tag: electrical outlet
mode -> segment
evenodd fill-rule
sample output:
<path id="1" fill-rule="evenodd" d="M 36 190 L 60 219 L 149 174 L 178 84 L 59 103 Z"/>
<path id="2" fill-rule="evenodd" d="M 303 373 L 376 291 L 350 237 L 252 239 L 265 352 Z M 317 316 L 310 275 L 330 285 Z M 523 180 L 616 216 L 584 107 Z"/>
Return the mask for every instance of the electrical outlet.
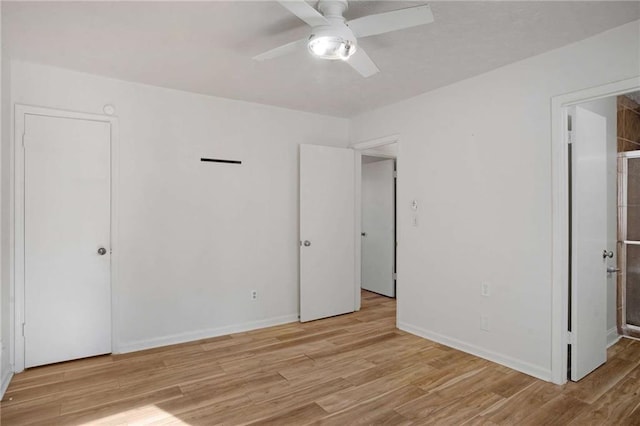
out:
<path id="1" fill-rule="evenodd" d="M 258 297 L 257 290 L 252 290 L 251 293 L 251 300 L 257 300 Z"/>
<path id="2" fill-rule="evenodd" d="M 486 315 L 482 315 L 481 318 L 481 330 L 485 331 L 489 331 L 489 317 Z"/>
<path id="3" fill-rule="evenodd" d="M 481 330 L 485 331 L 489 331 L 489 317 L 486 315 L 482 315 L 481 318 Z"/>
<path id="4" fill-rule="evenodd" d="M 481 296 L 487 297 L 490 296 L 490 287 L 489 283 L 485 282 L 481 283 Z"/>

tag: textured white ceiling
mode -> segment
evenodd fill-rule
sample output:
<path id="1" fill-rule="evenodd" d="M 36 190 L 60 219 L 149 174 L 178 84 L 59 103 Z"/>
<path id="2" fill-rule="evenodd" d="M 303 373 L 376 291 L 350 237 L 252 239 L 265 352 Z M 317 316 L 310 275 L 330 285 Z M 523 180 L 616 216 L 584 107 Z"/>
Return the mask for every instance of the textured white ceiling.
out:
<path id="1" fill-rule="evenodd" d="M 579 40 L 640 18 L 640 2 L 581 2 L 430 2 L 436 21 L 432 24 L 359 40 L 382 72 L 366 80 L 344 63 L 314 59 L 304 50 L 292 55 L 260 63 L 251 60 L 255 54 L 308 35 L 308 27 L 277 3 L 264 1 L 162 2 L 2 2 L 2 40 L 7 53 L 14 58 L 59 66 L 136 82 L 338 116 L 350 116 L 416 95 Z M 351 18 L 426 3 L 413 1 L 352 1 L 346 15 Z"/>

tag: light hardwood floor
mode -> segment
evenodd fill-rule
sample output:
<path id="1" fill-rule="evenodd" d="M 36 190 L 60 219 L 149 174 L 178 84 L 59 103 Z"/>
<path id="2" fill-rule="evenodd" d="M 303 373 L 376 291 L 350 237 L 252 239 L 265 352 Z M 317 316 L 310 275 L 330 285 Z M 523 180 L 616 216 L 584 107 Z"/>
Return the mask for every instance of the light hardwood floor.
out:
<path id="1" fill-rule="evenodd" d="M 51 425 L 106 424 L 145 424 L 232 425 L 252 423 L 280 425 L 324 424 L 343 425 L 357 424 L 528 425 L 603 425 L 640 424 L 640 342 L 624 339 L 610 349 L 608 362 L 578 384 L 570 383 L 562 387 L 541 381 L 490 362 L 405 333 L 395 328 L 395 300 L 363 291 L 363 307 L 361 312 L 303 324 L 297 323 L 123 355 L 99 357 L 31 369 L 15 376 L 0 406 L 2 425 L 41 424 Z"/>

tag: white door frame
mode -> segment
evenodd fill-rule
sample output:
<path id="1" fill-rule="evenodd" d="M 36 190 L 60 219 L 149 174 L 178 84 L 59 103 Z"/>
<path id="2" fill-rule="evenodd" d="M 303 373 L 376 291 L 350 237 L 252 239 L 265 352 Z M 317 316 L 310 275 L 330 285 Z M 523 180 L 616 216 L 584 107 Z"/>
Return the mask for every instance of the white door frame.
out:
<path id="1" fill-rule="evenodd" d="M 355 282 L 355 310 L 359 311 L 361 307 L 361 253 L 362 247 L 361 247 L 362 217 L 361 219 L 362 199 L 361 189 L 362 185 L 362 151 L 397 143 L 399 148 L 400 135 L 390 135 L 384 137 L 363 141 L 350 145 L 350 148 L 354 149 L 355 153 L 355 233 L 355 261 L 356 265 Z M 399 300 L 399 278 L 396 276 L 396 300 Z M 396 155 L 396 170 L 399 170 L 399 155 Z M 397 219 L 397 202 L 395 214 Z"/>
<path id="2" fill-rule="evenodd" d="M 13 158 L 11 178 L 11 183 L 13 206 L 11 210 L 10 225 L 11 232 L 10 239 L 10 252 L 11 260 L 10 281 L 13 285 L 11 289 L 12 311 L 11 317 L 13 321 L 12 327 L 14 348 L 12 364 L 14 372 L 22 372 L 25 367 L 25 349 L 23 331 L 25 299 L 24 260 L 24 204 L 25 200 L 24 175 L 24 153 L 23 138 L 25 127 L 25 115 L 34 115 L 105 122 L 111 125 L 111 236 L 110 247 L 112 252 L 110 262 L 112 341 L 112 352 L 117 352 L 116 343 L 117 329 L 114 315 L 116 300 L 114 296 L 117 281 L 118 247 L 117 223 L 118 157 L 118 117 L 104 115 L 75 112 L 20 104 L 16 104 L 14 111 L 14 129 Z"/>
<path id="3" fill-rule="evenodd" d="M 551 101 L 552 161 L 552 274 L 551 361 L 551 380 L 557 384 L 564 384 L 567 380 L 567 371 L 568 289 L 568 273 L 570 262 L 568 249 L 569 243 L 569 191 L 568 162 L 567 117 L 568 107 L 578 104 L 633 91 L 640 90 L 640 76 L 632 78 L 553 97 Z"/>

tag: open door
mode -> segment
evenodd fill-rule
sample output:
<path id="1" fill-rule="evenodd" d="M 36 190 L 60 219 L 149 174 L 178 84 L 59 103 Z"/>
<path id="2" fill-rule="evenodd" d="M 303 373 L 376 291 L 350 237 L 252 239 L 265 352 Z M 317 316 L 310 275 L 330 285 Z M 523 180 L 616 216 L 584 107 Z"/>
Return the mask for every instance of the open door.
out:
<path id="1" fill-rule="evenodd" d="M 355 155 L 354 150 L 312 145 L 300 145 L 300 320 L 304 322 L 351 312 L 355 311 Z"/>
<path id="2" fill-rule="evenodd" d="M 393 158 L 380 161 L 371 162 L 362 165 L 362 259 L 361 285 L 363 289 L 381 294 L 390 297 L 395 297 L 395 282 L 394 275 L 395 253 L 395 204 L 394 171 L 395 167 Z"/>
<path id="3" fill-rule="evenodd" d="M 606 183 L 607 179 L 606 150 L 606 118 L 579 107 L 575 107 L 570 113 L 572 126 L 571 165 L 572 194 L 571 283 L 571 381 L 577 381 L 584 377 L 606 361 L 606 260 L 613 256 L 612 248 L 607 248 L 607 210 Z"/>

